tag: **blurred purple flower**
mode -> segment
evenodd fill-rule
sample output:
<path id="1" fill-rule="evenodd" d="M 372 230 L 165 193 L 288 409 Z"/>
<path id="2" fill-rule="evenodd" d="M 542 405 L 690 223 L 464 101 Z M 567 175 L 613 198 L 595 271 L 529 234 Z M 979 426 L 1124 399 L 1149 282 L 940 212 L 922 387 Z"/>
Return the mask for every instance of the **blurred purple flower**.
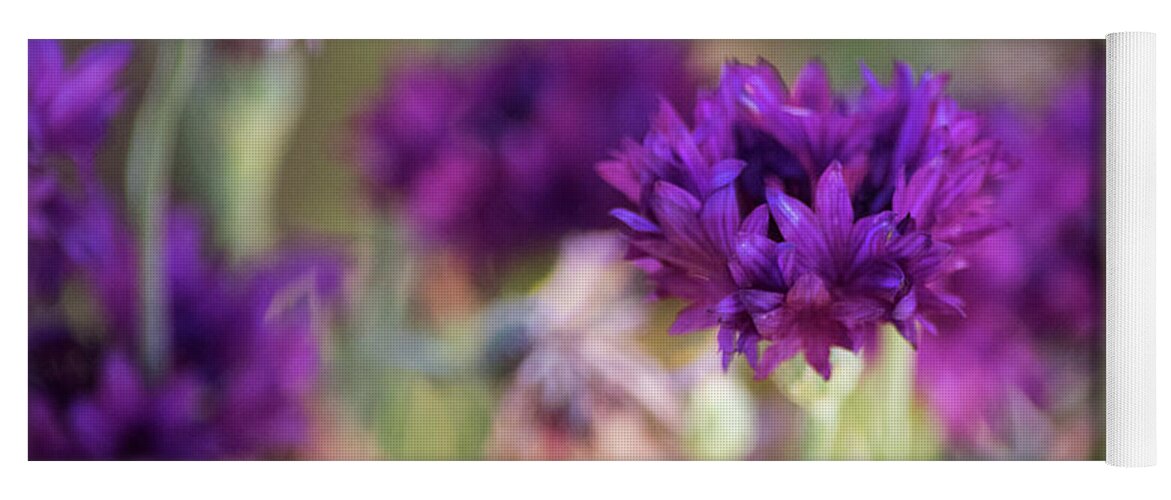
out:
<path id="1" fill-rule="evenodd" d="M 64 327 L 30 329 L 30 458 L 71 459 L 185 459 L 268 458 L 292 455 L 308 438 L 308 403 L 319 369 L 317 312 L 340 300 L 341 261 L 327 255 L 296 252 L 274 258 L 251 270 L 235 271 L 204 255 L 202 231 L 194 217 L 178 214 L 170 218 L 168 244 L 172 348 L 169 371 L 151 384 L 131 362 L 136 347 L 134 327 L 136 293 L 134 286 L 98 286 L 102 304 L 131 304 L 102 312 L 107 321 L 94 333 Z M 135 263 L 113 261 L 100 264 L 117 266 L 133 284 Z"/>
<path id="2" fill-rule="evenodd" d="M 206 251 L 198 219 L 180 212 L 169 218 L 166 244 L 172 337 L 168 372 L 148 381 L 133 363 L 137 347 L 138 253 L 132 234 L 94 171 L 94 160 L 106 125 L 122 99 L 115 82 L 129 55 L 129 44 L 99 44 L 87 50 L 72 67 L 66 67 L 57 42 L 33 41 L 29 43 L 30 75 L 29 120 L 30 216 L 29 459 L 189 459 L 281 457 L 291 455 L 308 439 L 307 402 L 318 374 L 318 312 L 342 304 L 344 263 L 335 254 L 309 249 L 293 249 L 271 256 L 252 269 L 233 269 Z M 95 312 L 82 319 L 57 303 L 57 289 L 71 279 L 88 291 Z M 58 167 L 73 166 L 76 175 L 60 175 Z M 66 176 L 72 179 L 68 190 L 61 182 Z"/>
<path id="3" fill-rule="evenodd" d="M 482 60 L 463 64 L 440 60 L 413 60 L 394 70 L 380 99 L 358 118 L 360 161 L 375 202 L 384 207 L 391 203 L 401 207 L 424 238 L 479 262 L 504 259 L 518 252 L 547 247 L 566 233 L 611 225 L 606 212 L 621 200 L 590 168 L 617 146 L 623 136 L 644 134 L 660 94 L 679 105 L 691 105 L 696 78 L 687 66 L 687 45 L 656 41 L 529 41 L 494 44 Z"/>
<path id="4" fill-rule="evenodd" d="M 1104 171 L 1105 81 L 1100 60 L 1077 71 L 1064 86 L 1056 90 L 1046 114 L 1036 121 L 1003 119 L 1016 127 L 1010 146 L 1027 166 L 1009 191 L 1005 203 L 1011 212 L 1015 238 L 1022 251 L 1025 286 L 1019 290 L 1023 316 L 1034 330 L 1044 335 L 1073 336 L 1092 342 L 1100 338 L 1104 324 Z"/>
<path id="5" fill-rule="evenodd" d="M 76 263 L 93 245 L 85 240 L 84 226 L 98 224 L 106 208 L 102 193 L 91 188 L 96 182 L 93 162 L 109 122 L 122 104 L 124 93 L 118 86 L 119 75 L 129 61 L 131 46 L 126 43 L 99 43 L 87 48 L 72 65 L 66 63 L 64 52 L 59 42 L 51 40 L 30 40 L 28 46 L 29 70 L 28 122 L 29 144 L 29 288 L 33 302 L 54 302 L 60 286 L 76 269 Z"/>
<path id="6" fill-rule="evenodd" d="M 799 353 L 824 377 L 830 377 L 829 350 L 835 346 L 856 351 L 872 343 L 878 323 L 893 322 L 913 345 L 927 332 L 935 333 L 937 319 L 962 316 L 962 301 L 946 288 L 948 276 L 965 265 L 968 247 L 1005 224 L 992 203 L 999 178 L 1007 169 L 996 144 L 983 136 L 978 118 L 962 110 L 942 92 L 947 77 L 928 73 L 917 81 L 908 66 L 897 63 L 893 84 L 883 87 L 863 68 L 869 86 L 853 105 L 834 96 L 823 68 L 816 62 L 808 64 L 790 91 L 771 66 L 762 62 L 754 66 L 727 64 L 719 86 L 699 99 L 694 130 L 689 130 L 666 103 L 641 145 L 628 142 L 613 161 L 599 163 L 599 174 L 639 207 L 638 212 L 618 208 L 612 213 L 629 227 L 632 259 L 656 281 L 659 295 L 689 300 L 670 333 L 684 333 L 719 325 L 719 347 L 726 365 L 735 353 L 743 353 L 760 378 L 766 376 L 782 361 Z M 770 342 L 762 355 L 757 348 L 762 339 Z"/>
<path id="7" fill-rule="evenodd" d="M 71 64 L 67 64 L 61 44 L 54 40 L 30 40 L 28 45 L 29 67 L 29 115 L 28 119 L 30 163 L 40 163 L 46 155 L 56 154 L 68 156 L 72 161 L 84 163 L 95 153 L 103 138 L 108 121 L 118 112 L 125 95 L 118 84 L 120 74 L 129 61 L 132 49 L 130 43 L 100 43 L 90 46 Z"/>
<path id="8" fill-rule="evenodd" d="M 1072 78 L 1053 89 L 1046 109 L 1034 114 L 1007 105 L 989 114 L 989 125 L 1000 133 L 1005 147 L 1021 165 L 1005 184 L 998 210 L 1012 227 L 970 247 L 969 267 L 955 277 L 971 309 L 968 321 L 946 323 L 947 334 L 925 341 L 918 360 L 918 383 L 932 409 L 942 418 L 953 444 L 979 457 L 1003 457 L 1021 443 L 1019 433 L 1035 433 L 1016 413 L 1026 407 L 1043 412 L 1053 411 L 1056 395 L 1069 400 L 1076 391 L 1068 384 L 1070 379 L 1092 380 L 1101 377 L 1100 365 L 1089 360 L 1100 359 L 1104 312 L 1102 205 L 1103 188 L 1104 70 L 1100 51 L 1091 64 L 1072 73 Z"/>
<path id="9" fill-rule="evenodd" d="M 934 337 L 923 343 L 917 361 L 917 384 L 928 405 L 943 423 L 951 442 L 982 456 L 981 450 L 988 451 L 992 445 L 1011 442 L 1011 434 L 1020 423 L 1011 422 L 1013 406 L 1025 403 L 1036 406 L 1044 406 L 1050 396 L 1049 377 L 1044 360 L 1028 331 L 1018 319 L 1017 312 L 994 299 L 969 304 L 970 318 L 943 324 L 947 334 Z"/>

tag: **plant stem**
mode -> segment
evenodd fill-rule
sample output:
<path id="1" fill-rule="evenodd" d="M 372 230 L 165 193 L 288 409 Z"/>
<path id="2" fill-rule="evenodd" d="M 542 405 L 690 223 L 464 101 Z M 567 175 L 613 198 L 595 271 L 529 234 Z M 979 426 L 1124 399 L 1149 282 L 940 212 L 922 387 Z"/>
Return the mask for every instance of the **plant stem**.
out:
<path id="1" fill-rule="evenodd" d="M 152 380 L 166 371 L 168 363 L 170 342 L 165 237 L 166 210 L 170 171 L 179 122 L 204 50 L 200 41 L 172 40 L 160 42 L 153 75 L 134 125 L 127 162 L 127 194 L 137 223 L 139 243 L 139 359 Z"/>
<path id="2" fill-rule="evenodd" d="M 881 389 L 881 412 L 875 412 L 874 417 L 880 420 L 875 424 L 878 429 L 877 458 L 885 460 L 907 460 L 914 456 L 913 450 L 915 445 L 912 424 L 912 389 L 914 381 L 915 351 L 893 324 L 884 324 L 880 330 L 881 352 L 876 382 Z"/>
<path id="3" fill-rule="evenodd" d="M 809 432 L 809 443 L 805 459 L 822 461 L 833 460 L 839 427 L 838 420 L 842 400 L 831 399 L 819 401 L 811 408 L 807 409 Z"/>
<path id="4" fill-rule="evenodd" d="M 274 200 L 282 158 L 300 115 L 303 72 L 300 56 L 294 49 L 267 55 L 253 67 L 234 69 L 227 77 L 227 95 L 220 110 L 217 131 L 223 135 L 220 140 L 225 150 L 226 163 L 218 174 L 222 176 L 226 209 L 224 215 L 228 242 L 234 259 L 238 261 L 253 257 L 268 249 L 273 240 Z"/>

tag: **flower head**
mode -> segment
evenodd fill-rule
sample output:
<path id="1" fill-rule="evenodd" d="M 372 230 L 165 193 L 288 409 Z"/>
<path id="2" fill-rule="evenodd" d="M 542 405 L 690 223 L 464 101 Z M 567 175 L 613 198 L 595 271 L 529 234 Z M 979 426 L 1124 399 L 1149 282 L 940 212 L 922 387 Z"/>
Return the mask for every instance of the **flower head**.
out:
<path id="1" fill-rule="evenodd" d="M 233 270 L 203 255 L 203 241 L 197 220 L 187 215 L 172 216 L 167 240 L 172 352 L 169 371 L 152 381 L 134 364 L 137 333 L 134 326 L 136 287 L 97 287 L 104 322 L 84 328 L 51 323 L 30 328 L 30 458 L 75 459 L 196 459 L 277 457 L 295 453 L 308 437 L 308 413 L 305 407 L 318 373 L 317 306 L 336 299 L 339 267 L 335 259 L 297 254 L 278 256 L 254 270 Z M 86 264 L 109 267 L 133 278 L 136 266 L 132 254 L 118 254 Z"/>
<path id="2" fill-rule="evenodd" d="M 683 405 L 667 374 L 656 361 L 641 353 L 632 336 L 645 322 L 645 309 L 635 291 L 634 269 L 621 262 L 622 242 L 611 234 L 586 234 L 565 240 L 558 264 L 546 284 L 527 300 L 527 313 L 520 318 L 529 348 L 518 365 L 499 408 L 489 446 L 489 455 L 500 458 L 541 459 L 638 459 L 678 457 L 679 453 L 672 441 L 681 430 Z"/>
<path id="3" fill-rule="evenodd" d="M 486 60 L 461 66 L 444 60 L 413 60 L 393 72 L 382 97 L 359 120 L 361 165 L 377 204 L 397 203 L 424 238 L 478 260 L 499 260 L 519 251 L 548 246 L 568 232 L 597 228 L 611 224 L 606 212 L 620 200 L 596 175 L 591 166 L 619 144 L 620 137 L 644 134 L 659 94 L 685 105 L 694 88 L 685 46 L 669 42 L 639 41 L 551 41 L 502 43 L 490 47 Z"/>
<path id="4" fill-rule="evenodd" d="M 759 376 L 766 376 L 780 362 L 799 353 L 826 378 L 830 377 L 829 352 L 832 347 L 858 350 L 872 343 L 878 323 L 893 322 L 910 342 L 917 344 L 924 333 L 935 333 L 937 317 L 962 316 L 962 301 L 946 289 L 948 275 L 963 266 L 966 247 L 1002 225 L 992 205 L 997 180 L 1006 168 L 995 143 L 983 137 L 977 117 L 961 110 L 942 92 L 947 77 L 927 73 L 917 82 L 908 66 L 897 64 L 894 83 L 883 87 L 863 68 L 870 85 L 854 103 L 835 97 L 820 63 L 810 63 L 790 90 L 771 67 L 763 62 L 755 66 L 727 64 L 719 86 L 698 100 L 695 127 L 689 130 L 666 103 L 642 143 L 628 142 L 615 160 L 599 164 L 598 173 L 639 207 L 637 211 L 618 209 L 612 213 L 630 229 L 631 258 L 655 280 L 659 294 L 691 301 L 670 331 L 679 334 L 719 325 L 719 346 L 727 364 L 735 353 L 742 353 Z"/>
<path id="5" fill-rule="evenodd" d="M 88 48 L 72 64 L 68 64 L 59 42 L 51 40 L 30 40 L 28 46 L 29 68 L 28 122 L 29 136 L 29 286 L 34 302 L 54 302 L 62 283 L 77 270 L 76 263 L 94 251 L 100 251 L 97 244 L 110 239 L 93 234 L 109 227 L 103 222 L 109 215 L 110 209 L 103 193 L 91 188 L 97 184 L 93 163 L 109 122 L 120 107 L 125 93 L 119 88 L 119 75 L 129 61 L 131 45 L 123 43 L 99 43 Z"/>

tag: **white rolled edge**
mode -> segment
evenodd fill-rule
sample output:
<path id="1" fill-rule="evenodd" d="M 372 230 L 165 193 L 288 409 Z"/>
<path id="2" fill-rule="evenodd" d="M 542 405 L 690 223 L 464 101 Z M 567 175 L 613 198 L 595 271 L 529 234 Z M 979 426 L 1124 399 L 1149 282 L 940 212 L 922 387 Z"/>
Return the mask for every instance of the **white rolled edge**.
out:
<path id="1" fill-rule="evenodd" d="M 1123 31 L 1106 37 L 1107 78 L 1106 107 L 1106 339 L 1106 463 L 1126 467 L 1153 466 L 1156 461 L 1154 278 L 1155 238 L 1155 34 Z"/>

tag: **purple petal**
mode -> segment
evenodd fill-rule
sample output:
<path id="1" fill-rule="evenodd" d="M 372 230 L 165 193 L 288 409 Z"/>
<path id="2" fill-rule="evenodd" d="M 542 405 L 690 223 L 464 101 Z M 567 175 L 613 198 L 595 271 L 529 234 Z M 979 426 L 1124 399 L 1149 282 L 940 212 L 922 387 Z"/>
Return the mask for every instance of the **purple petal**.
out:
<path id="1" fill-rule="evenodd" d="M 860 62 L 859 65 L 860 74 L 868 89 L 873 90 L 879 90 L 883 87 L 873 72 L 865 62 Z"/>
<path id="2" fill-rule="evenodd" d="M 950 314 L 960 318 L 966 318 L 965 305 L 964 299 L 958 296 L 925 287 L 923 287 L 931 292 L 922 297 L 922 301 L 928 304 L 933 309 L 946 311 L 946 314 Z"/>
<path id="3" fill-rule="evenodd" d="M 637 203 L 641 195 L 642 187 L 632 167 L 626 159 L 616 159 L 598 163 L 595 167 L 597 174 L 605 181 L 624 195 L 629 200 Z"/>
<path id="4" fill-rule="evenodd" d="M 799 276 L 786 296 L 786 303 L 795 307 L 810 307 L 823 306 L 829 304 L 832 299 L 823 281 L 815 274 L 810 273 Z"/>
<path id="5" fill-rule="evenodd" d="M 894 67 L 892 77 L 892 88 L 900 93 L 905 93 L 910 91 L 915 84 L 915 79 L 914 72 L 910 65 L 903 61 L 895 61 L 893 64 Z"/>
<path id="6" fill-rule="evenodd" d="M 114 90 L 118 77 L 129 61 L 132 49 L 130 43 L 99 43 L 86 50 L 74 64 L 71 69 L 70 84 L 62 89 L 54 101 L 50 114 L 50 122 L 58 124 L 67 123 L 79 114 L 93 110 L 95 105 L 100 104 L 100 100 Z"/>
<path id="7" fill-rule="evenodd" d="M 736 351 L 736 343 L 737 333 L 735 329 L 726 325 L 721 325 L 718 332 L 717 337 L 719 351 L 722 353 L 722 366 L 724 370 L 728 369 L 733 355 Z"/>
<path id="8" fill-rule="evenodd" d="M 822 335 L 807 335 L 802 337 L 804 350 L 804 355 L 807 362 L 812 367 L 826 380 L 830 380 L 832 368 L 830 361 L 830 354 L 831 342 L 828 335 Z"/>
<path id="9" fill-rule="evenodd" d="M 802 343 L 799 337 L 795 335 L 790 335 L 781 338 L 771 343 L 765 350 L 755 376 L 756 380 L 762 380 L 768 377 L 775 369 L 779 364 L 791 358 L 799 352 L 801 347 Z"/>
<path id="10" fill-rule="evenodd" d="M 785 284 L 791 286 L 796 280 L 798 276 L 798 270 L 795 247 L 792 243 L 781 243 L 776 246 L 777 256 L 776 263 Z"/>
<path id="11" fill-rule="evenodd" d="M 870 260 L 859 271 L 859 277 L 852 283 L 851 290 L 872 297 L 880 298 L 887 301 L 893 301 L 898 294 L 902 292 L 907 279 L 906 275 L 898 265 L 887 260 Z"/>
<path id="12" fill-rule="evenodd" d="M 927 220 L 926 210 L 936 194 L 943 179 L 944 172 L 941 161 L 935 161 L 918 169 L 911 177 L 910 181 L 897 187 L 894 196 L 892 208 L 900 215 L 908 215 L 921 222 Z M 902 172 L 903 168 L 899 166 L 898 171 Z"/>
<path id="13" fill-rule="evenodd" d="M 50 96 L 64 78 L 65 57 L 59 42 L 55 40 L 28 40 L 28 60 L 29 96 L 30 100 L 39 103 Z"/>
<path id="14" fill-rule="evenodd" d="M 768 205 L 760 205 L 748 215 L 741 224 L 740 231 L 743 233 L 753 234 L 763 236 L 767 236 L 769 220 Z"/>
<path id="15" fill-rule="evenodd" d="M 735 253 L 740 222 L 739 208 L 735 189 L 731 186 L 727 186 L 714 193 L 705 203 L 701 212 L 701 218 L 704 229 L 710 239 L 724 254 L 729 256 Z"/>
<path id="16" fill-rule="evenodd" d="M 784 295 L 779 293 L 761 290 L 748 289 L 739 291 L 739 299 L 748 313 L 764 313 L 775 309 L 781 306 L 784 301 Z"/>
<path id="17" fill-rule="evenodd" d="M 661 230 L 656 224 L 627 209 L 619 208 L 611 211 L 610 214 L 624 223 L 629 227 L 637 232 L 659 234 L 661 233 Z"/>
<path id="18" fill-rule="evenodd" d="M 697 220 L 701 206 L 699 201 L 686 191 L 672 184 L 664 182 L 657 182 L 649 202 L 651 209 L 667 239 L 688 255 L 699 256 L 709 253 L 709 242 L 703 228 Z"/>
<path id="19" fill-rule="evenodd" d="M 715 313 L 723 315 L 732 315 L 744 312 L 744 308 L 741 302 L 738 294 L 731 294 L 721 300 L 717 304 L 714 310 Z"/>
<path id="20" fill-rule="evenodd" d="M 761 338 L 758 334 L 754 333 L 742 332 L 739 338 L 737 348 L 745 357 L 748 364 L 753 370 L 757 370 L 759 366 L 758 362 L 759 354 L 758 344 Z"/>
<path id="21" fill-rule="evenodd" d="M 704 163 L 703 158 L 695 144 L 690 132 L 672 105 L 665 100 L 661 100 L 659 110 L 654 119 L 653 126 L 653 134 L 662 139 L 682 161 L 689 171 L 696 172 Z M 696 186 L 701 186 L 700 179 L 692 178 Z"/>
<path id="22" fill-rule="evenodd" d="M 887 308 L 878 302 L 861 298 L 838 300 L 832 306 L 833 318 L 851 330 L 862 328 L 866 325 L 872 325 L 882 318 Z"/>
<path id="23" fill-rule="evenodd" d="M 840 163 L 835 162 L 824 171 L 818 183 L 814 201 L 817 215 L 821 222 L 823 230 L 827 235 L 833 235 L 831 242 L 845 242 L 854 220 L 850 194 L 842 173 L 842 167 Z"/>
<path id="24" fill-rule="evenodd" d="M 760 59 L 756 65 L 750 66 L 735 64 L 726 65 L 724 69 L 725 74 L 721 81 L 721 88 L 726 88 L 735 95 L 736 102 L 750 113 L 753 117 L 758 117 L 772 110 L 780 109 L 787 101 L 788 91 L 775 68 L 765 60 Z"/>
<path id="25" fill-rule="evenodd" d="M 688 334 L 715 326 L 719 320 L 712 312 L 709 305 L 704 303 L 694 303 L 682 310 L 677 316 L 676 320 L 669 329 L 668 334 L 673 335 Z"/>
<path id="26" fill-rule="evenodd" d="M 736 159 L 725 159 L 712 166 L 712 176 L 710 184 L 707 188 L 710 191 L 718 189 L 731 184 L 740 174 L 746 165 L 743 161 Z"/>
<path id="27" fill-rule="evenodd" d="M 819 246 L 824 247 L 824 242 L 817 224 L 817 220 L 811 210 L 802 202 L 785 194 L 778 183 L 770 183 L 766 189 L 766 197 L 772 214 L 777 223 L 781 233 L 787 241 L 807 245 L 821 244 Z"/>
<path id="28" fill-rule="evenodd" d="M 897 303 L 892 313 L 892 317 L 897 321 L 906 321 L 917 311 L 918 304 L 914 290 L 912 290 Z"/>
<path id="29" fill-rule="evenodd" d="M 833 103 L 833 96 L 828 76 L 824 67 L 819 61 L 813 60 L 806 64 L 799 75 L 793 89 L 793 96 L 798 105 L 802 107 L 824 112 L 829 110 Z"/>
<path id="30" fill-rule="evenodd" d="M 742 234 L 736 250 L 736 258 L 734 262 L 741 275 L 741 286 L 765 286 L 778 287 L 783 286 L 784 280 L 780 270 L 776 264 L 776 255 L 777 243 L 763 236 L 752 234 Z"/>
<path id="31" fill-rule="evenodd" d="M 687 191 L 671 183 L 659 181 L 655 183 L 653 189 L 653 193 L 663 204 L 667 204 L 681 212 L 693 215 L 698 213 L 701 208 L 701 202 L 693 195 Z"/>

